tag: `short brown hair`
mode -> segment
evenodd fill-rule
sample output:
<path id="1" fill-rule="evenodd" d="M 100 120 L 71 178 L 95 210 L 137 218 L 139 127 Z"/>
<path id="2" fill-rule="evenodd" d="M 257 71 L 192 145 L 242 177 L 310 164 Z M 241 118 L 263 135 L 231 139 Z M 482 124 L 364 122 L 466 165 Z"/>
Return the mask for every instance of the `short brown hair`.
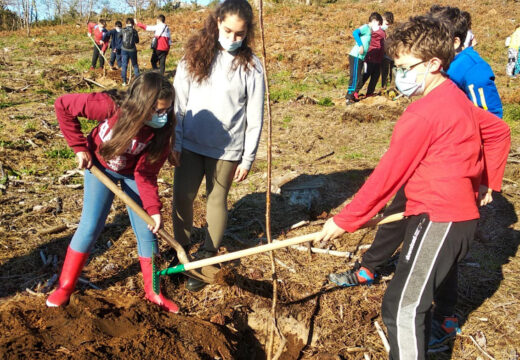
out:
<path id="1" fill-rule="evenodd" d="M 390 34 L 386 42 L 386 53 L 393 58 L 397 57 L 401 54 L 411 54 L 424 61 L 437 57 L 442 61 L 443 70 L 447 70 L 454 57 L 453 38 L 450 26 L 444 21 L 435 18 L 429 15 L 421 16 L 411 17 L 409 21 L 398 25 Z"/>

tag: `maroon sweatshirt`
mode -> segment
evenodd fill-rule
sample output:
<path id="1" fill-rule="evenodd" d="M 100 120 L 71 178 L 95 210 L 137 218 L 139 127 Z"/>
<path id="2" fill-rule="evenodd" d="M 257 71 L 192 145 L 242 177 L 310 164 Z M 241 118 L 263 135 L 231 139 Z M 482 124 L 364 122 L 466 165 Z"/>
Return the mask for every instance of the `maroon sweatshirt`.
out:
<path id="1" fill-rule="evenodd" d="M 159 214 L 162 207 L 158 194 L 157 175 L 164 163 L 170 150 L 166 149 L 159 160 L 152 164 L 147 161 L 147 147 L 155 135 L 151 127 L 144 126 L 133 140 L 125 153 L 107 161 L 99 153 L 101 144 L 111 139 L 113 126 L 118 120 L 119 112 L 117 107 L 108 94 L 100 93 L 92 93 L 88 94 L 70 94 L 59 97 L 55 103 L 55 109 L 60 128 L 68 144 L 76 152 L 89 152 L 98 160 L 101 165 L 110 170 L 125 175 L 133 175 L 135 179 L 144 208 L 149 215 Z M 93 120 L 97 120 L 99 123 L 86 138 L 83 134 L 78 116 Z"/>

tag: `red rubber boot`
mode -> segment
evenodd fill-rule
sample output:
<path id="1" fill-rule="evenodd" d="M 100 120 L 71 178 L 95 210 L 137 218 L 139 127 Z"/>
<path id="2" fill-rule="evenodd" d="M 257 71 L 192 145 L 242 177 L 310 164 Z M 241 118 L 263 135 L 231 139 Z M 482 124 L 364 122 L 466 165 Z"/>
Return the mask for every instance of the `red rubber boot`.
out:
<path id="1" fill-rule="evenodd" d="M 83 253 L 75 251 L 69 245 L 59 280 L 59 287 L 47 298 L 46 305 L 49 307 L 57 307 L 65 305 L 69 302 L 70 297 L 75 288 L 77 280 L 89 255 L 88 253 Z"/>
<path id="2" fill-rule="evenodd" d="M 145 294 L 146 299 L 158 305 L 163 309 L 170 312 L 175 313 L 179 313 L 179 306 L 175 303 L 170 300 L 166 299 L 161 293 L 157 294 L 153 291 L 152 266 L 151 263 L 151 258 L 139 257 L 143 277 Z"/>

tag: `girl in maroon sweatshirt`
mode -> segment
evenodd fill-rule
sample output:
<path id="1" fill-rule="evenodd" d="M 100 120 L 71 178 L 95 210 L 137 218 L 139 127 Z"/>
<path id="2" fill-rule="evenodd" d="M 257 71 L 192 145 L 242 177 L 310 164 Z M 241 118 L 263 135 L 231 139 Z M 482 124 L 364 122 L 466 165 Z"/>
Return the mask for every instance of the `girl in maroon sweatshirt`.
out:
<path id="1" fill-rule="evenodd" d="M 95 165 L 115 182 L 120 182 L 123 191 L 140 204 L 155 221 L 155 226 L 151 227 L 128 207 L 128 211 L 132 227 L 137 239 L 139 259 L 143 275 L 146 298 L 167 310 L 176 313 L 179 309 L 176 304 L 153 292 L 151 257 L 158 250 L 155 235 L 161 225 L 161 203 L 159 199 L 157 187 L 157 175 L 172 148 L 174 140 L 175 117 L 173 112 L 174 92 L 173 85 L 158 73 L 150 72 L 137 77 L 125 94 L 112 91 L 100 93 L 63 95 L 55 101 L 55 108 L 58 122 L 68 144 L 75 152 L 79 168 L 85 169 L 83 210 L 79 226 L 68 248 L 57 290 L 48 297 L 47 306 L 56 307 L 67 304 L 91 249 L 103 228 L 115 195 L 95 177 L 88 169 Z M 85 139 L 78 117 L 99 121 L 99 123 Z"/>

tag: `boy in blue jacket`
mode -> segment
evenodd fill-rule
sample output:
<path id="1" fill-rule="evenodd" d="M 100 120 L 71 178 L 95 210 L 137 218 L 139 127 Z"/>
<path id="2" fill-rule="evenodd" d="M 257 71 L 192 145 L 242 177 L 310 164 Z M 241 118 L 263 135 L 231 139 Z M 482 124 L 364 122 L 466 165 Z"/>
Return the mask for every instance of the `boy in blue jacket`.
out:
<path id="1" fill-rule="evenodd" d="M 432 13 L 433 16 L 445 18 L 452 23 L 452 28 L 454 32 L 454 44 L 456 55 L 447 72 L 450 79 L 455 82 L 460 89 L 464 91 L 469 99 L 477 106 L 492 113 L 501 118 L 503 115 L 502 103 L 495 84 L 495 76 L 491 67 L 471 46 L 466 48 L 463 47 L 469 26 L 467 19 L 459 9 L 454 7 L 444 6 L 446 7 L 436 7 Z"/>
<path id="2" fill-rule="evenodd" d="M 118 68 L 121 68 L 121 54 L 122 38 L 120 34 L 122 27 L 122 21 L 115 21 L 115 28 L 109 31 L 105 35 L 105 42 L 110 41 L 111 54 L 109 62 L 112 70 L 116 70 L 113 64 L 117 61 Z"/>
<path id="3" fill-rule="evenodd" d="M 364 64 L 364 60 L 370 44 L 372 31 L 378 31 L 383 23 L 382 15 L 374 11 L 369 18 L 369 22 L 354 30 L 353 34 L 356 44 L 349 54 L 349 62 L 350 76 L 348 88 L 346 96 L 346 104 L 348 105 L 358 100 L 358 92 L 362 86 L 362 79 Z"/>

